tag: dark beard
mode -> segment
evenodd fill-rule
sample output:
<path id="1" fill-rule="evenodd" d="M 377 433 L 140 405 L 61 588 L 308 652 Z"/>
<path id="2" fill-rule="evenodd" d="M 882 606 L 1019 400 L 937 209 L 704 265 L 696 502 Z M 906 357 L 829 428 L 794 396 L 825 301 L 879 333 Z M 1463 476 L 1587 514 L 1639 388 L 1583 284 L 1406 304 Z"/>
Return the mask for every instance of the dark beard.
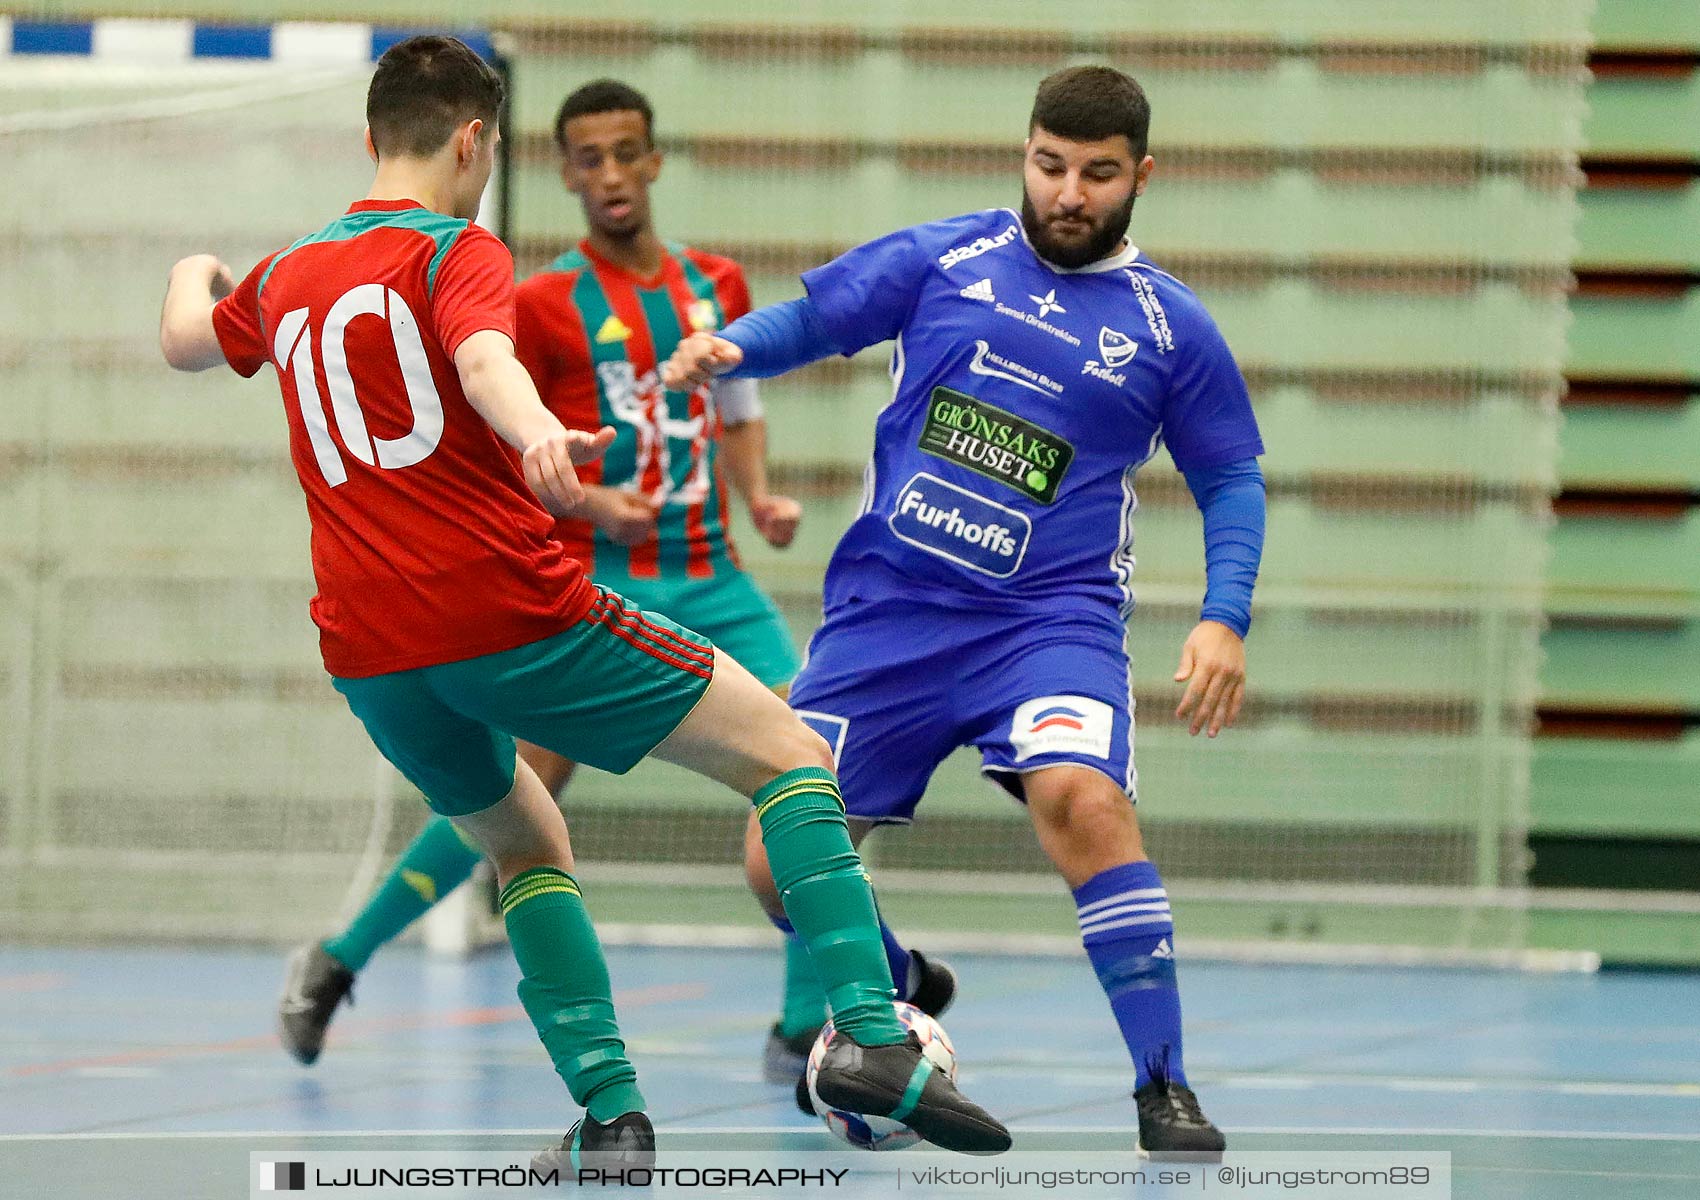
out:
<path id="1" fill-rule="evenodd" d="M 1136 195 L 1131 193 L 1124 204 L 1105 218 L 1103 222 L 1085 242 L 1078 245 L 1063 245 L 1054 240 L 1039 219 L 1030 199 L 1024 191 L 1021 209 L 1022 224 L 1031 245 L 1042 258 L 1055 266 L 1067 269 L 1076 269 L 1110 256 L 1124 237 L 1129 226 Z"/>

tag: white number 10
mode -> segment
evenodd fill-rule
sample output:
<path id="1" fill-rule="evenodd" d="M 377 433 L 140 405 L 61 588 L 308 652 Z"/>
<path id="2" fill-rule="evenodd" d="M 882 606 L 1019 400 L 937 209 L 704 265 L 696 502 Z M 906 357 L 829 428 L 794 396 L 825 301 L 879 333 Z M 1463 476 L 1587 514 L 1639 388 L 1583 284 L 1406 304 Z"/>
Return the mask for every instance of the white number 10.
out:
<path id="1" fill-rule="evenodd" d="M 324 322 L 320 346 L 331 406 L 344 447 L 361 462 L 387 469 L 405 468 L 426 459 L 437 447 L 443 433 L 444 414 L 416 319 L 399 293 L 375 283 L 366 283 L 348 290 L 333 304 Z M 348 323 L 360 315 L 387 317 L 413 419 L 411 431 L 398 439 L 374 438 L 368 432 L 343 345 Z M 314 356 L 308 329 L 308 308 L 292 309 L 280 321 L 274 343 L 274 356 L 281 368 L 293 370 L 299 407 L 318 466 L 331 487 L 347 482 L 347 471 L 330 433 L 315 377 Z"/>

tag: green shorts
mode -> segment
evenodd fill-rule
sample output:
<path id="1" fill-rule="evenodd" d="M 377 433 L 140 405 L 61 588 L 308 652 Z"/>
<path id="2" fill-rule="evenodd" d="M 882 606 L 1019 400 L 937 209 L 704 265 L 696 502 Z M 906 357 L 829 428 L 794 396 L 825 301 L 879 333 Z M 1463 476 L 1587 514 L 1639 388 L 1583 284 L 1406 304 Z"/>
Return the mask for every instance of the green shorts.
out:
<path id="1" fill-rule="evenodd" d="M 509 650 L 450 663 L 356 679 L 332 679 L 381 752 L 426 798 L 433 810 L 447 816 L 467 815 L 495 805 L 513 788 L 516 737 L 613 774 L 626 772 L 669 736 L 699 702 L 712 676 L 713 647 L 708 639 L 601 587 L 597 600 L 585 618 L 557 635 Z"/>
<path id="2" fill-rule="evenodd" d="M 724 569 L 713 577 L 696 579 L 673 575 L 661 578 L 634 578 L 622 573 L 598 573 L 597 580 L 648 611 L 662 613 L 705 636 L 770 689 L 789 684 L 801 666 L 790 631 L 774 603 L 744 570 Z"/>

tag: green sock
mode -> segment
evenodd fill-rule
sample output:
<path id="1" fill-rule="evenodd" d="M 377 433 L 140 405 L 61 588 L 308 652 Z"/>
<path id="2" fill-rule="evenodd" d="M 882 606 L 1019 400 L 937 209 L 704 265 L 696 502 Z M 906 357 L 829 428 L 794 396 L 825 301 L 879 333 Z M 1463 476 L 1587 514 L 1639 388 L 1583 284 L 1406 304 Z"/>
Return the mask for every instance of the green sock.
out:
<path id="1" fill-rule="evenodd" d="M 597 1122 L 608 1123 L 624 1113 L 644 1110 L 645 1104 L 618 1030 L 605 960 L 575 879 L 557 868 L 541 867 L 514 876 L 501 893 L 501 906 L 513 951 L 523 976 L 517 992 L 556 1068 L 574 1098 Z"/>
<path id="2" fill-rule="evenodd" d="M 868 877 L 850 840 L 835 776 L 823 768 L 801 768 L 780 775 L 758 791 L 753 799 L 773 876 L 789 920 L 807 949 L 832 1011 L 834 1024 L 865 1046 L 897 1043 L 906 1036 L 892 1009 L 895 996 Z"/>
<path id="3" fill-rule="evenodd" d="M 808 948 L 800 937 L 792 933 L 785 937 L 784 989 L 780 1028 L 782 1035 L 789 1036 L 820 1028 L 826 1014 L 826 995 L 810 959 Z"/>
<path id="4" fill-rule="evenodd" d="M 434 815 L 397 861 L 387 877 L 343 933 L 322 943 L 325 951 L 357 973 L 380 947 L 399 936 L 411 923 L 468 878 L 482 856 L 478 850 L 466 844 L 449 819 Z"/>

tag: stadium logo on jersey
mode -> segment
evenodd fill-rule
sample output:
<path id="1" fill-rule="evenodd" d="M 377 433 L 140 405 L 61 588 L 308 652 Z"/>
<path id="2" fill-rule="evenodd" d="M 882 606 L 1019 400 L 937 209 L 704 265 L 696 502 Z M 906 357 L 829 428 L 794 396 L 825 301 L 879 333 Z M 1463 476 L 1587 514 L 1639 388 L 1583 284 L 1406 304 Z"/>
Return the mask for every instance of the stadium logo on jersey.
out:
<path id="1" fill-rule="evenodd" d="M 978 573 L 998 578 L 1009 578 L 1019 569 L 1030 539 L 1031 523 L 1025 515 L 926 473 L 917 473 L 899 493 L 895 510 L 888 518 L 889 529 L 902 541 Z"/>
<path id="2" fill-rule="evenodd" d="M 631 337 L 633 332 L 618 316 L 610 314 L 595 334 L 595 341 L 599 344 L 608 344 L 625 341 Z"/>
<path id="3" fill-rule="evenodd" d="M 996 297 L 989 278 L 983 278 L 977 282 L 960 289 L 959 295 L 966 298 L 991 303 L 996 303 Z"/>
<path id="4" fill-rule="evenodd" d="M 970 243 L 952 248 L 937 259 L 941 267 L 947 269 L 1009 244 L 1018 236 L 1018 227 L 1013 223 L 995 237 L 981 236 Z"/>
<path id="5" fill-rule="evenodd" d="M 690 325 L 694 331 L 701 332 L 713 330 L 719 327 L 718 315 L 713 301 L 706 299 L 698 299 L 688 307 L 687 314 Z"/>
<path id="6" fill-rule="evenodd" d="M 1077 695 L 1052 695 L 1027 701 L 1017 708 L 1012 719 L 1010 739 L 1017 763 L 1043 754 L 1074 754 L 1109 759 L 1113 724 L 1113 709 L 1104 702 Z"/>
<path id="7" fill-rule="evenodd" d="M 1051 505 L 1076 452 L 1072 444 L 1050 431 L 967 394 L 939 385 L 931 393 L 918 445 L 923 452 L 959 465 L 997 482 L 1040 504 Z"/>
<path id="8" fill-rule="evenodd" d="M 1060 395 L 1064 389 L 1062 384 L 1022 364 L 992 352 L 987 341 L 976 339 L 976 352 L 969 364 L 970 371 L 977 374 L 1006 380 L 1049 397 Z"/>
<path id="9" fill-rule="evenodd" d="M 1146 318 L 1159 353 L 1165 353 L 1174 348 L 1173 336 L 1164 310 L 1151 283 L 1135 270 L 1129 269 L 1125 273 Z"/>
<path id="10" fill-rule="evenodd" d="M 1056 299 L 1056 291 L 1053 287 L 1043 297 L 1033 294 L 1029 294 L 1029 299 L 1039 307 L 1038 318 L 1043 319 L 1053 311 L 1066 314 L 1068 310 Z"/>

